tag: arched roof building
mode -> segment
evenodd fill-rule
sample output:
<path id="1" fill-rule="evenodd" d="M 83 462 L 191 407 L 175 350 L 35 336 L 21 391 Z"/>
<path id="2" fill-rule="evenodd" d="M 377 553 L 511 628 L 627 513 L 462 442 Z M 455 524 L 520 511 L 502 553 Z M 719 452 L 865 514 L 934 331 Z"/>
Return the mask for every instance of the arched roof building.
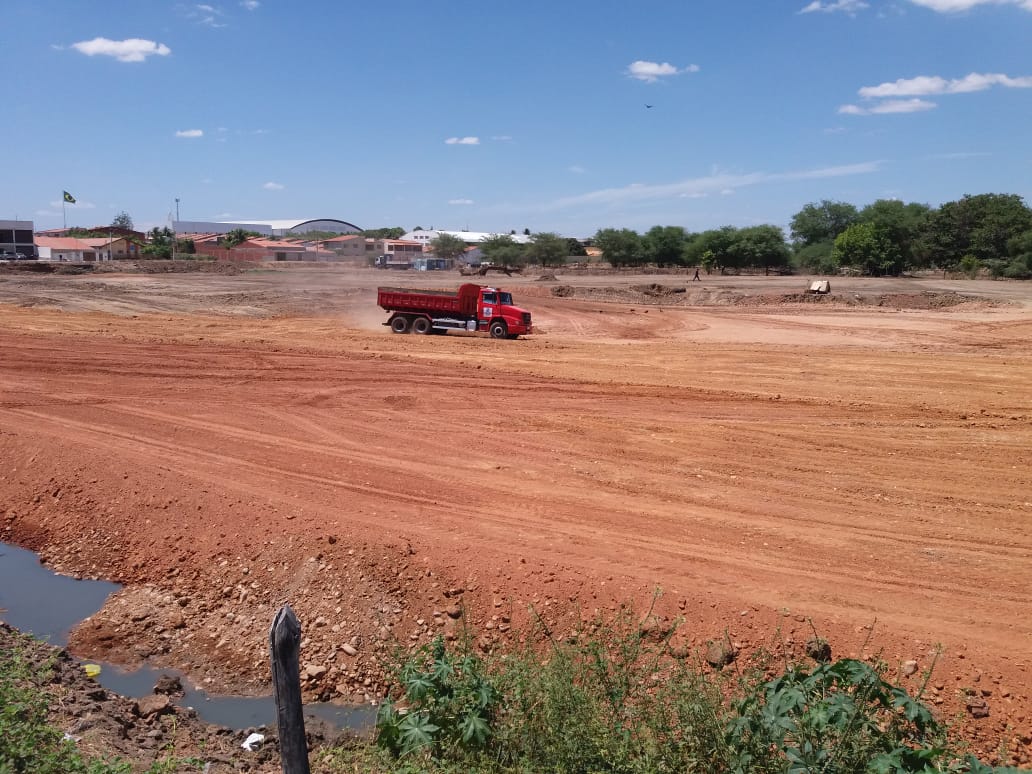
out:
<path id="1" fill-rule="evenodd" d="M 330 232 L 346 234 L 362 232 L 361 228 L 349 222 L 333 218 L 315 218 L 313 219 L 289 219 L 239 220 L 231 222 L 175 221 L 174 226 L 175 233 L 226 233 L 238 229 L 256 232 L 268 236 L 280 236 L 289 233 Z"/>

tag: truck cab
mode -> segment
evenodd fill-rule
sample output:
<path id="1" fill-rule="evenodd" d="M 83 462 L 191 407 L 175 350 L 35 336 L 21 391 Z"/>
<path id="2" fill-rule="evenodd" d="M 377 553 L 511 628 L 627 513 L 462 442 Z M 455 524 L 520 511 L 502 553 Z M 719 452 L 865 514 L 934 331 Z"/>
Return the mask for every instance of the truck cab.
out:
<path id="1" fill-rule="evenodd" d="M 488 331 L 493 338 L 514 338 L 520 334 L 531 333 L 531 314 L 519 307 L 515 306 L 510 292 L 488 287 L 482 287 L 479 294 L 477 316 L 477 330 Z"/>

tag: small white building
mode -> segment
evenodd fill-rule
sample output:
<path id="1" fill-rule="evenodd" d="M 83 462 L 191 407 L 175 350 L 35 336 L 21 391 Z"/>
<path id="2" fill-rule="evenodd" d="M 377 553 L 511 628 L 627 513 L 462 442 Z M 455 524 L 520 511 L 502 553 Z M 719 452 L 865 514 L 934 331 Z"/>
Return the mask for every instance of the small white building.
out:
<path id="1" fill-rule="evenodd" d="M 430 251 L 426 246 L 440 235 L 445 234 L 458 238 L 470 245 L 479 244 L 493 237 L 502 236 L 509 236 L 516 244 L 528 244 L 532 242 L 532 238 L 524 234 L 512 234 L 488 232 L 460 231 L 429 229 L 417 229 L 404 234 L 401 238 L 402 240 L 419 242 L 423 245 L 425 250 Z"/>
<path id="2" fill-rule="evenodd" d="M 56 237 L 36 236 L 36 242 L 40 261 L 71 262 L 92 262 L 98 260 L 98 252 L 95 247 L 80 239 L 69 237 Z"/>

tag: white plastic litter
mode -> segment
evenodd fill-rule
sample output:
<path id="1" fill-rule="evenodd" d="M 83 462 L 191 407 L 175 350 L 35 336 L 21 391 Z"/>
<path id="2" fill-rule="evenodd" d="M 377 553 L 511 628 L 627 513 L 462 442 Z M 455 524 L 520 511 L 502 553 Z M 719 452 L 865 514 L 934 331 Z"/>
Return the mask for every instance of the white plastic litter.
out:
<path id="1" fill-rule="evenodd" d="M 255 751 L 256 747 L 264 741 L 265 737 L 263 734 L 255 733 L 251 733 L 242 744 L 242 748 L 248 751 Z"/>

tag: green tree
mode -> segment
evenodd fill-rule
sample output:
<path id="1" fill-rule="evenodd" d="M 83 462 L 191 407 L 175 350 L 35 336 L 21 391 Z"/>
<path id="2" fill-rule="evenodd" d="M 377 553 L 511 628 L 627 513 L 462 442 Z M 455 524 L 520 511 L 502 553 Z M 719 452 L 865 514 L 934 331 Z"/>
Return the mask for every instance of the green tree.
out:
<path id="1" fill-rule="evenodd" d="M 834 247 L 834 241 L 822 241 L 796 249 L 792 260 L 801 271 L 817 274 L 836 274 L 839 267 L 838 261 L 833 257 Z"/>
<path id="2" fill-rule="evenodd" d="M 1014 279 L 1027 279 L 1032 277 L 1032 229 L 1012 238 L 1008 242 L 1008 264 L 1004 267 L 1003 276 Z"/>
<path id="3" fill-rule="evenodd" d="M 526 259 L 524 246 L 515 242 L 510 234 L 500 234 L 491 236 L 479 244 L 483 256 L 494 264 L 509 268 L 517 268 L 522 266 Z"/>
<path id="4" fill-rule="evenodd" d="M 758 225 L 738 230 L 733 248 L 737 254 L 742 265 L 754 268 L 763 268 L 766 274 L 772 269 L 781 269 L 790 266 L 790 252 L 782 229 L 773 225 Z"/>
<path id="5" fill-rule="evenodd" d="M 529 261 L 538 263 L 543 266 L 560 266 L 565 263 L 569 253 L 567 240 L 552 232 L 542 232 L 531 235 L 531 242 L 526 248 L 526 256 Z"/>
<path id="6" fill-rule="evenodd" d="M 687 235 L 684 228 L 679 226 L 657 226 L 651 228 L 642 238 L 643 257 L 646 262 L 654 263 L 659 266 L 679 266 L 685 263 L 685 249 L 687 242 Z"/>
<path id="7" fill-rule="evenodd" d="M 583 257 L 587 255 L 587 252 L 583 244 L 576 238 L 569 237 L 566 238 L 567 248 L 567 255 L 575 257 Z"/>
<path id="8" fill-rule="evenodd" d="M 226 233 L 220 240 L 223 246 L 230 249 L 246 241 L 252 237 L 258 237 L 262 236 L 259 232 L 246 230 L 242 228 L 237 228 Z"/>
<path id="9" fill-rule="evenodd" d="M 929 206 L 917 203 L 906 204 L 898 200 L 880 199 L 866 206 L 859 212 L 859 222 L 872 224 L 878 233 L 895 245 L 900 255 L 901 270 L 920 268 L 926 264 L 927 253 L 921 249 L 920 238 L 932 211 Z"/>
<path id="10" fill-rule="evenodd" d="M 141 253 L 152 258 L 165 259 L 171 258 L 173 254 L 173 246 L 175 237 L 172 231 L 167 227 L 162 228 L 154 227 L 147 235 L 148 240 L 146 245 L 142 248 Z"/>
<path id="11" fill-rule="evenodd" d="M 115 215 L 110 225 L 113 227 L 129 230 L 133 230 L 133 221 L 130 215 L 126 211 L 122 211 Z"/>
<path id="12" fill-rule="evenodd" d="M 460 238 L 450 234 L 441 233 L 433 240 L 428 245 L 431 252 L 438 258 L 449 260 L 456 260 L 465 254 L 467 247 L 467 243 Z"/>
<path id="13" fill-rule="evenodd" d="M 930 261 L 945 273 L 957 269 L 963 257 L 970 255 L 986 263 L 1008 256 L 1010 239 L 1032 229 L 1032 213 L 1020 196 L 1011 194 L 984 194 L 975 196 L 967 195 L 957 201 L 947 202 L 929 216 L 922 237 L 922 247 L 928 254 Z"/>
<path id="14" fill-rule="evenodd" d="M 876 276 L 891 273 L 898 273 L 900 254 L 897 246 L 893 243 L 871 223 L 857 223 L 847 228 L 835 240 L 832 256 L 839 264 L 853 266 L 865 274 Z"/>
<path id="15" fill-rule="evenodd" d="M 857 221 L 859 216 L 855 206 L 849 203 L 824 200 L 817 203 L 808 203 L 791 220 L 791 233 L 792 239 L 797 248 L 821 242 L 832 241 L 848 227 Z"/>
<path id="16" fill-rule="evenodd" d="M 602 252 L 603 258 L 615 267 L 639 265 L 643 260 L 643 247 L 640 235 L 631 229 L 601 229 L 594 235 L 594 243 Z"/>
<path id="17" fill-rule="evenodd" d="M 389 227 L 365 230 L 360 233 L 365 237 L 375 239 L 400 239 L 406 232 L 404 228 L 400 227 Z"/>
<path id="18" fill-rule="evenodd" d="M 697 234 L 688 244 L 685 254 L 689 264 L 705 266 L 707 270 L 716 269 L 723 273 L 728 269 L 739 269 L 739 260 L 735 247 L 739 230 L 732 226 L 725 226 L 719 229 L 712 229 Z"/>

